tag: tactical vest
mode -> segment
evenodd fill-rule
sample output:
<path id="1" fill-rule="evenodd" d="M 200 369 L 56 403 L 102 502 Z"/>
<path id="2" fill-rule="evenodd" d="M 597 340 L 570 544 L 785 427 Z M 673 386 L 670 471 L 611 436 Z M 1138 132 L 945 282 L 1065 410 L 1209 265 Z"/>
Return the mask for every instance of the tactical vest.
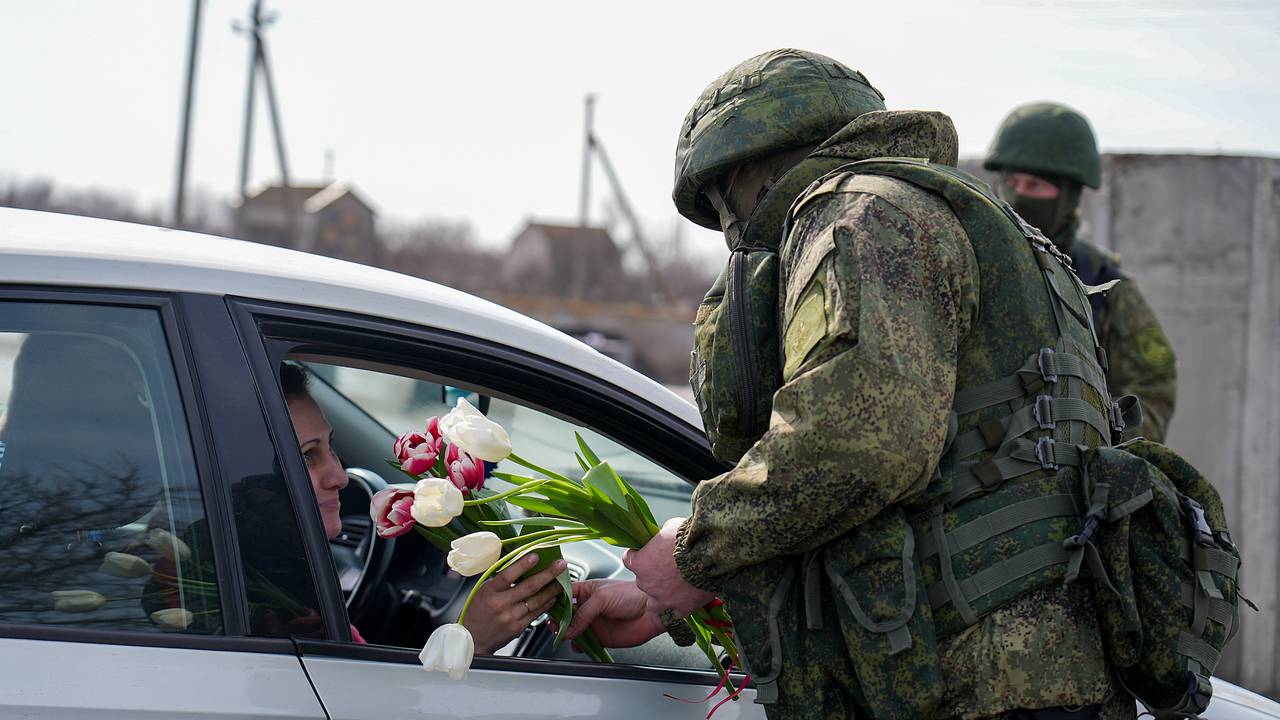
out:
<path id="1" fill-rule="evenodd" d="M 852 172 L 892 176 L 939 195 L 951 206 L 966 233 L 978 261 L 981 304 L 977 320 L 958 348 L 954 430 L 932 483 L 909 507 L 938 636 L 941 640 L 977 622 L 984 615 L 1077 569 L 1085 559 L 1084 549 L 1063 547 L 1089 509 L 1080 493 L 1078 472 L 1084 447 L 1109 444 L 1125 425 L 1119 407 L 1111 401 L 1105 384 L 1104 355 L 1092 330 L 1088 293 L 1054 245 L 975 180 L 955 169 L 911 160 L 878 159 L 845 166 Z"/>

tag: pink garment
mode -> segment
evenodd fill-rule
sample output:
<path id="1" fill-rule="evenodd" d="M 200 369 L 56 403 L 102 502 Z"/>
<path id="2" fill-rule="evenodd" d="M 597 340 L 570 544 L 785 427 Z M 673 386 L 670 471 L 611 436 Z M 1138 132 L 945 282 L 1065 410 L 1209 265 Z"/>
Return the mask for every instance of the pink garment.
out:
<path id="1" fill-rule="evenodd" d="M 366 640 L 362 637 L 357 629 L 354 625 L 350 625 L 350 630 L 352 638 L 355 643 L 362 644 L 368 644 Z"/>

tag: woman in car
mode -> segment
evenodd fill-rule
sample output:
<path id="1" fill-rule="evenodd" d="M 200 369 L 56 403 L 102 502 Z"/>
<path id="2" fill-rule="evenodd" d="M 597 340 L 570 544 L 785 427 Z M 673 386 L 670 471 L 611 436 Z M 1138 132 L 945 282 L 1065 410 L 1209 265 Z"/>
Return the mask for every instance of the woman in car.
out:
<path id="1" fill-rule="evenodd" d="M 553 581 L 565 568 L 564 560 L 558 560 L 543 570 L 523 580 L 519 577 L 537 563 L 537 556 L 532 554 L 515 565 L 497 574 L 481 587 L 463 623 L 472 634 L 477 654 L 489 654 L 504 646 L 521 633 L 531 621 L 551 607 L 561 588 Z M 333 539 L 341 530 L 339 493 L 348 483 L 347 474 L 332 447 L 333 431 L 320 408 L 308 391 L 309 377 L 303 367 L 285 362 L 281 367 L 281 381 L 290 416 L 317 500 L 327 536 Z M 365 642 L 353 626 L 353 638 L 358 642 Z"/>

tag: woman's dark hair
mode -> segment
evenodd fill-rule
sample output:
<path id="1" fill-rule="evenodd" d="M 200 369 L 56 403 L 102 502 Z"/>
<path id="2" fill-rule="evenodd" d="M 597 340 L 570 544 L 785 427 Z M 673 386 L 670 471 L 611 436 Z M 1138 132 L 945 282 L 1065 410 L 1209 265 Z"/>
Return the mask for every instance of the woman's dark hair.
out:
<path id="1" fill-rule="evenodd" d="M 310 376 L 307 370 L 302 366 L 292 362 L 283 362 L 280 366 L 280 372 L 281 388 L 286 401 L 310 396 L 309 389 Z"/>

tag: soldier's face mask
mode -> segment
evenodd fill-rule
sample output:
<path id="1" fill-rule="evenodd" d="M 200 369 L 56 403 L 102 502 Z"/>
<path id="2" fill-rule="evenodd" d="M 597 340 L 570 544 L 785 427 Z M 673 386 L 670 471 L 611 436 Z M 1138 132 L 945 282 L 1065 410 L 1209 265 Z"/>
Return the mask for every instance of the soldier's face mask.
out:
<path id="1" fill-rule="evenodd" d="M 1046 236 L 1058 242 L 1058 238 L 1075 217 L 1080 197 L 1080 189 L 1077 184 L 1064 180 L 1052 180 L 1024 173 L 1007 173 L 1002 175 L 998 194 L 1015 209 L 1027 222 L 1041 230 Z"/>

